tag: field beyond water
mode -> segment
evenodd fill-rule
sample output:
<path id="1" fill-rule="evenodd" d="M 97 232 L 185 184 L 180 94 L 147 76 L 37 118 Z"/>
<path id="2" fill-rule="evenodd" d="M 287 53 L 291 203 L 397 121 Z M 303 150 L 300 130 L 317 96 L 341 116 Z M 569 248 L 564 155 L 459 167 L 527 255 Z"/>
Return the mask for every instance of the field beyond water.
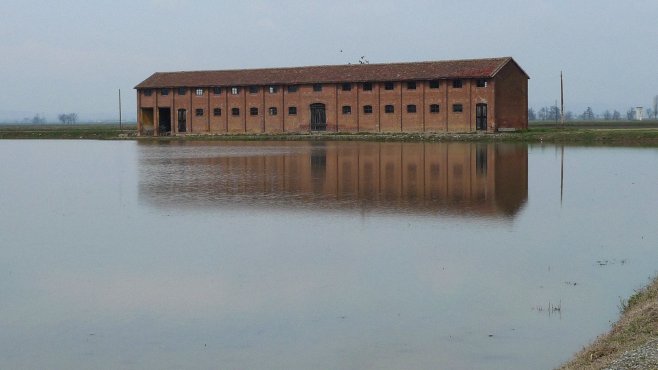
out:
<path id="1" fill-rule="evenodd" d="M 115 124 L 80 123 L 78 124 L 37 124 L 33 125 L 29 124 L 0 124 L 0 139 L 116 139 L 130 137 L 136 137 L 136 123 L 130 123 L 121 125 Z"/>
<path id="2" fill-rule="evenodd" d="M 329 133 L 295 134 L 242 134 L 212 135 L 200 134 L 172 137 L 144 137 L 139 139 L 154 140 L 295 140 L 388 141 L 453 141 L 551 143 L 565 143 L 595 145 L 658 145 L 658 121 L 596 121 L 588 122 L 582 121 L 565 123 L 564 129 L 553 122 L 530 122 L 528 130 L 520 132 L 503 132 L 491 134 L 468 133 L 464 134 L 450 133 L 423 134 L 419 133 Z M 135 123 L 124 124 L 121 128 L 116 124 L 103 124 L 84 123 L 69 125 L 50 124 L 42 125 L 0 125 L 0 139 L 133 139 L 138 138 Z"/>

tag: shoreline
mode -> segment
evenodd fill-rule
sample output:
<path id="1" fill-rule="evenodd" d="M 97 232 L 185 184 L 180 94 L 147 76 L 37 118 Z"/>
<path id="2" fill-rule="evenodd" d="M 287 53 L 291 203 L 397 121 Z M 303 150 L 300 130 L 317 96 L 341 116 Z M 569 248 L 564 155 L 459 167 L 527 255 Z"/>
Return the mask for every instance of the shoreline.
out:
<path id="1" fill-rule="evenodd" d="M 658 367 L 658 276 L 652 279 L 648 285 L 638 291 L 626 300 L 620 303 L 620 316 L 608 332 L 597 337 L 594 341 L 572 356 L 571 360 L 561 365 L 557 370 L 624 369 L 649 369 Z"/>
<path id="2" fill-rule="evenodd" d="M 621 125 L 603 124 L 596 126 L 588 125 L 560 128 L 544 124 L 534 124 L 527 130 L 515 132 L 475 133 L 339 133 L 261 134 L 190 134 L 178 136 L 138 136 L 134 125 L 127 125 L 122 130 L 116 125 L 85 124 L 73 125 L 0 125 L 0 139 L 55 139 L 112 140 L 171 141 L 368 141 L 391 142 L 475 142 L 492 143 L 499 142 L 522 143 L 539 143 L 589 145 L 654 146 L 658 146 L 658 123 L 647 123 L 644 127 Z"/>

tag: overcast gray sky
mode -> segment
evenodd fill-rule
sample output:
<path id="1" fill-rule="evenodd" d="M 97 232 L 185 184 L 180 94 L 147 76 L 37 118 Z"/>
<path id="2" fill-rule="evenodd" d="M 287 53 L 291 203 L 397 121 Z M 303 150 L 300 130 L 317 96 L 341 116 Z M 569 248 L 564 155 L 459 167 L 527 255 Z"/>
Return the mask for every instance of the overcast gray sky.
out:
<path id="1" fill-rule="evenodd" d="M 404 0 L 327 1 L 279 0 L 273 1 L 135 0 L 96 1 L 84 0 L 1 0 L 0 5 L 0 119 L 31 116 L 40 112 L 52 121 L 61 112 L 77 112 L 82 119 L 117 118 L 117 89 L 122 89 L 124 117 L 135 119 L 135 85 L 157 71 L 297 66 L 355 62 L 362 56 L 374 63 L 513 56 L 529 75 L 529 103 L 534 109 L 554 104 L 559 97 L 559 73 L 564 70 L 566 109 L 579 114 L 589 105 L 597 114 L 606 109 L 617 109 L 623 113 L 632 106 L 650 107 L 653 97 L 658 94 L 658 0 L 465 0 L 455 1 Z"/>

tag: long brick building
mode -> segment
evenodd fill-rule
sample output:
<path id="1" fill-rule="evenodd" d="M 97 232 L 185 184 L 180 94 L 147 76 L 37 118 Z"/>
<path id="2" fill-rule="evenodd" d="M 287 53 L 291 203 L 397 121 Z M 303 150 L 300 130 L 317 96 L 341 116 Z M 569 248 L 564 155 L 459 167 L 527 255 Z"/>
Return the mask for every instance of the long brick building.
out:
<path id="1" fill-rule="evenodd" d="M 527 129 L 528 76 L 511 57 L 498 58 L 385 64 L 365 64 L 211 71 L 159 72 L 137 85 L 138 131 L 140 135 L 156 135 L 248 133 L 299 133 L 315 131 L 344 132 L 464 132 Z"/>

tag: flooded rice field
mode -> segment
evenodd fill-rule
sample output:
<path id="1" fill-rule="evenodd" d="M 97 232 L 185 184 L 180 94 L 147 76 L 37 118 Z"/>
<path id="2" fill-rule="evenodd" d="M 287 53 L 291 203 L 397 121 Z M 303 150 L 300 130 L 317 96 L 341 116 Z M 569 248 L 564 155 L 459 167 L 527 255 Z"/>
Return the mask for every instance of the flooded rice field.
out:
<path id="1" fill-rule="evenodd" d="M 180 369 L 552 369 L 607 329 L 617 317 L 619 303 L 658 272 L 658 150 L 654 148 L 559 147 L 535 145 L 452 143 L 289 142 L 176 142 L 0 141 L 0 336 L 0 364 L 9 369 Z"/>

